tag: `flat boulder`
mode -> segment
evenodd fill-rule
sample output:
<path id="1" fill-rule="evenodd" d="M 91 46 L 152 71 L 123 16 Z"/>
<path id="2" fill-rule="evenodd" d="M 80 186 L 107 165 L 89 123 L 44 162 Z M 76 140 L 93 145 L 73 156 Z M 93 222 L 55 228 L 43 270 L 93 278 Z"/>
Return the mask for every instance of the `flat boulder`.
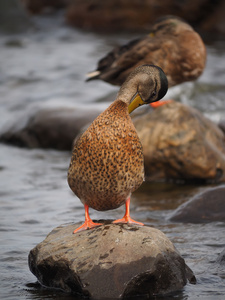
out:
<path id="1" fill-rule="evenodd" d="M 214 123 L 203 115 L 200 111 L 177 102 L 173 101 L 150 111 L 132 118 L 143 146 L 145 161 L 145 166 L 146 176 L 152 179 L 170 179 L 214 181 L 222 182 L 225 181 L 225 139 L 224 134 L 220 128 Z"/>
<path id="2" fill-rule="evenodd" d="M 196 280 L 194 275 L 172 243 L 160 230 L 146 226 L 139 226 L 124 224 L 113 224 L 109 221 L 104 221 L 104 225 L 88 230 L 73 234 L 73 231 L 81 224 L 71 224 L 57 227 L 53 231 L 49 233 L 45 240 L 30 251 L 29 258 L 29 266 L 31 271 L 38 279 L 41 284 L 48 287 L 60 289 L 66 292 L 77 294 L 96 299 L 119 299 L 130 298 L 137 295 L 145 295 L 150 296 L 159 294 L 164 295 L 168 293 L 182 289 L 186 285 L 187 281 L 194 284 Z"/>
<path id="3" fill-rule="evenodd" d="M 170 221 L 186 223 L 204 223 L 222 221 L 220 222 L 225 222 L 225 185 L 214 187 L 215 188 L 210 188 L 198 194 L 180 206 L 174 211 L 170 217 Z"/>

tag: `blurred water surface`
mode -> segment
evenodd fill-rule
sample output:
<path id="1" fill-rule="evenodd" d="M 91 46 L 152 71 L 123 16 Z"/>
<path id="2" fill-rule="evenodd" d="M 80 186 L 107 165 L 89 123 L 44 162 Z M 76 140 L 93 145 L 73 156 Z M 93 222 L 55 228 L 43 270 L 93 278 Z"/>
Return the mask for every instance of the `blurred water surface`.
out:
<path id="1" fill-rule="evenodd" d="M 87 112 L 97 105 L 102 110 L 108 106 L 107 96 L 110 100 L 119 89 L 102 82 L 84 83 L 85 73 L 95 68 L 97 60 L 114 46 L 137 36 L 133 35 L 99 35 L 69 28 L 63 23 L 61 15 L 37 17 L 33 18 L 31 27 L 25 34 L 0 34 L 0 131 L 4 131 L 7 126 L 19 119 L 17 126 L 22 126 L 30 112 L 40 107 L 87 107 Z M 0 298 L 12 300 L 33 299 L 77 299 L 58 291 L 51 291 L 39 286 L 28 268 L 27 258 L 30 250 L 46 236 L 54 227 L 69 222 L 76 222 L 84 219 L 84 209 L 78 198 L 71 193 L 66 179 L 70 156 L 70 152 L 36 149 L 24 149 L 0 144 L 0 237 L 1 241 L 0 252 Z M 187 185 L 167 183 L 146 183 L 132 196 L 132 217 L 161 230 L 171 239 L 197 277 L 197 285 L 187 285 L 182 292 L 163 299 L 190 299 L 223 300 L 225 293 L 225 269 L 215 261 L 225 247 L 225 223 L 193 224 L 174 224 L 167 221 L 168 215 L 179 205 L 207 187 L 203 185 Z M 197 108 L 214 121 L 225 120 L 225 42 L 217 41 L 207 46 L 208 58 L 206 70 L 197 83 L 186 83 L 170 90 L 167 96 Z M 102 213 L 91 210 L 91 218 L 118 218 L 124 213 L 124 206 L 116 210 Z"/>

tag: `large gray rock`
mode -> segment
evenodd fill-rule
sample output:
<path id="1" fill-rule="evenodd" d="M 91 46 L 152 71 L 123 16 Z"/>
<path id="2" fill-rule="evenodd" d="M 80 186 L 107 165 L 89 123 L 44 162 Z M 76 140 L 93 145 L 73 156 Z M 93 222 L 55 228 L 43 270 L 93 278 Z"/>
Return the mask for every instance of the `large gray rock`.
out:
<path id="1" fill-rule="evenodd" d="M 77 293 L 97 299 L 130 297 L 136 295 L 147 295 L 164 294 L 182 289 L 187 282 L 195 283 L 195 277 L 169 239 L 159 230 L 145 226 L 141 227 L 124 224 L 113 224 L 105 221 L 105 225 L 88 230 L 73 234 L 73 231 L 81 224 L 72 224 L 55 228 L 46 238 L 46 239 L 29 252 L 29 266 L 31 271 L 43 285 L 54 288 L 59 288 L 67 292 Z"/>
<path id="2" fill-rule="evenodd" d="M 145 167 L 146 175 L 153 179 L 168 178 L 166 179 L 200 180 L 211 180 L 220 182 L 225 181 L 225 139 L 224 134 L 220 128 L 214 123 L 205 117 L 202 113 L 195 109 L 174 101 L 173 101 L 141 116 L 138 116 L 133 119 L 134 124 L 137 130 L 143 146 L 145 161 Z"/>
<path id="3" fill-rule="evenodd" d="M 192 223 L 203 223 L 214 222 L 218 221 L 225 222 L 225 185 L 216 187 L 207 189 L 207 190 L 200 193 L 195 196 L 180 206 L 174 211 L 170 217 L 170 220 L 175 222 Z"/>

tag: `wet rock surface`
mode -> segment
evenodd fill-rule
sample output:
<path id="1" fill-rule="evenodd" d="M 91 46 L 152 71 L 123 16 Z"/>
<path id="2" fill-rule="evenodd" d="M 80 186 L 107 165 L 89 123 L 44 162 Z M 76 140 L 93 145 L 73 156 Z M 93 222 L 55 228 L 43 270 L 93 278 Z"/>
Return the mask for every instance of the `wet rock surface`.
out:
<path id="1" fill-rule="evenodd" d="M 192 198 L 187 202 L 183 204 L 175 210 L 170 218 L 171 221 L 187 223 L 204 223 L 220 221 L 223 222 L 225 221 L 225 185 L 221 185 L 223 186 L 218 186 L 214 188 L 211 188 L 198 194 Z"/>
<path id="2" fill-rule="evenodd" d="M 137 130 L 143 146 L 145 161 L 145 169 L 146 175 L 152 179 L 156 179 L 165 178 L 169 179 L 200 180 L 212 180 L 220 182 L 225 180 L 225 142 L 224 135 L 217 125 L 205 117 L 202 113 L 195 109 L 174 101 L 157 108 L 132 119 Z"/>
<path id="3" fill-rule="evenodd" d="M 105 224 L 92 230 L 88 230 L 75 234 L 72 231 L 81 224 L 71 224 L 55 228 L 46 238 L 46 239 L 29 252 L 29 263 L 30 269 L 33 273 L 43 285 L 54 288 L 59 288 L 67 292 L 76 293 L 93 298 L 100 299 L 111 298 L 128 298 L 135 295 L 147 295 L 164 294 L 182 289 L 188 281 L 192 284 L 196 282 L 195 276 L 168 238 L 159 230 L 146 226 L 141 227 L 124 224 L 111 224 L 108 220 Z"/>

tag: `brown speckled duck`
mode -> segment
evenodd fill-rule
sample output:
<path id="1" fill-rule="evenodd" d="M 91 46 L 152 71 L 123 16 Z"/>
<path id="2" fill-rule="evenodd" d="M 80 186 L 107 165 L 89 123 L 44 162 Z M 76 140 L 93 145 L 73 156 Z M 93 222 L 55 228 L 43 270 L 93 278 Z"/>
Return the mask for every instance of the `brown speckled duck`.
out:
<path id="1" fill-rule="evenodd" d="M 154 23 L 149 34 L 143 38 L 134 40 L 123 46 L 116 48 L 99 61 L 98 66 L 96 71 L 87 74 L 88 78 L 87 81 L 95 79 L 100 79 L 111 84 L 120 86 L 125 80 L 132 70 L 138 66 L 144 64 L 152 64 L 161 67 L 167 76 L 169 87 L 188 81 L 196 80 L 200 76 L 204 69 L 206 60 L 206 48 L 199 34 L 188 24 L 180 18 L 173 16 L 167 16 L 159 19 Z"/>
<path id="2" fill-rule="evenodd" d="M 121 87 L 116 99 L 107 109 L 98 116 L 83 134 L 79 137 L 74 146 L 70 165 L 68 173 L 68 183 L 73 192 L 79 197 L 85 208 L 85 221 L 83 225 L 74 231 L 74 233 L 86 229 L 101 225 L 92 221 L 89 215 L 89 207 L 101 211 L 109 210 L 117 208 L 123 204 L 126 204 L 126 212 L 123 218 L 115 221 L 127 223 L 142 224 L 131 219 L 129 210 L 130 204 L 130 195 L 134 191 L 141 185 L 144 179 L 144 162 L 142 146 L 132 121 L 131 120 L 129 113 L 139 106 L 157 101 L 163 97 L 167 92 L 168 86 L 167 78 L 161 68 L 150 65 L 143 65 L 135 69 L 128 77 Z"/>

